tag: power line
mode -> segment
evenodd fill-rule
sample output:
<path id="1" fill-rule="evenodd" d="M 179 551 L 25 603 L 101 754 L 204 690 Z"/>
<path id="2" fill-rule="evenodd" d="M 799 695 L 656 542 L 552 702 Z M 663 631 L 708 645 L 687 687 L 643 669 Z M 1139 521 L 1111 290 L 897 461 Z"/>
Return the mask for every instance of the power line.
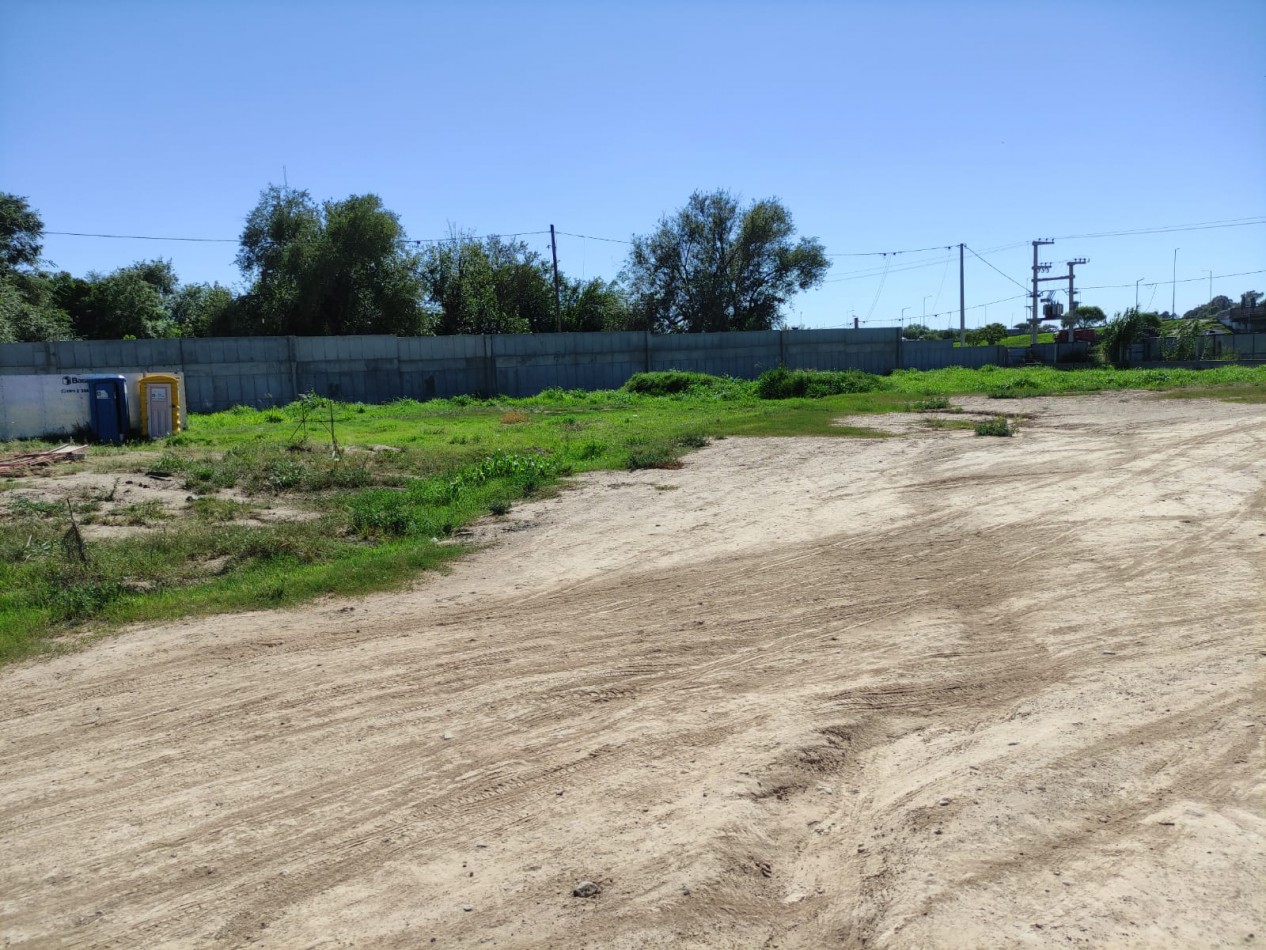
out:
<path id="1" fill-rule="evenodd" d="M 1061 236 L 1054 240 L 1090 239 L 1095 238 L 1190 231 L 1261 225 L 1266 224 L 1266 217 L 1256 216 L 1251 218 L 1234 219 L 1185 225 L 1164 226 L 1105 232 L 1100 232 Z"/>
<path id="2" fill-rule="evenodd" d="M 889 251 L 865 252 L 837 253 L 827 254 L 828 257 L 853 257 L 876 256 L 888 256 L 912 253 L 919 253 L 928 252 L 936 250 L 949 250 L 953 245 L 937 245 L 939 246 L 915 249 L 908 249 Z"/>
<path id="3" fill-rule="evenodd" d="M 1167 281 L 1143 282 L 1141 286 L 1150 287 L 1169 286 L 1175 283 L 1184 283 L 1209 280 L 1209 276 Z M 1266 269 L 1233 273 L 1213 276 L 1213 280 L 1266 273 Z M 1101 285 L 1080 288 L 1086 290 L 1131 288 L 1135 284 L 1121 284 L 1119 285 Z"/>
<path id="4" fill-rule="evenodd" d="M 579 234 L 562 231 L 561 230 L 556 233 L 563 235 L 597 241 L 622 244 L 631 245 L 635 242 L 627 240 Z"/>
<path id="5" fill-rule="evenodd" d="M 209 238 L 152 236 L 58 231 L 43 231 L 46 235 L 69 236 L 95 238 L 159 241 L 191 242 L 206 243 L 238 243 L 238 238 Z"/>
<path id="6" fill-rule="evenodd" d="M 1000 270 L 970 247 L 966 249 L 971 252 L 976 258 L 980 260 L 996 272 L 1008 280 L 1025 290 L 1027 294 L 1028 289 L 1024 284 L 1016 280 Z"/>

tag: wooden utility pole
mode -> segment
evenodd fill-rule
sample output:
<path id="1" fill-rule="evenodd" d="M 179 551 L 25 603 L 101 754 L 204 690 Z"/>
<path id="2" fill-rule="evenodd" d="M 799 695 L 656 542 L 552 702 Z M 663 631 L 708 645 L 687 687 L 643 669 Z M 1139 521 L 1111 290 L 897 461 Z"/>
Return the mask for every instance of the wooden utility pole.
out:
<path id="1" fill-rule="evenodd" d="M 553 277 L 556 315 L 557 331 L 562 333 L 561 304 L 555 226 L 551 223 L 550 230 L 553 270 Z"/>

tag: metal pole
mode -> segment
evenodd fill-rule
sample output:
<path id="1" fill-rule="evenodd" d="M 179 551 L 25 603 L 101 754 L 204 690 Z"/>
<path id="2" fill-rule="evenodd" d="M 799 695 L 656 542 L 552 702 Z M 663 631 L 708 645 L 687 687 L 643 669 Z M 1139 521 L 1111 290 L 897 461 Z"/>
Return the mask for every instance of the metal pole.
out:
<path id="1" fill-rule="evenodd" d="M 1141 278 L 1136 281 L 1136 290 L 1134 310 L 1137 312 L 1139 308 L 1139 285 L 1142 280 L 1147 278 Z"/>
<path id="2" fill-rule="evenodd" d="M 1213 279 L 1212 270 L 1208 270 L 1207 272 L 1209 275 L 1209 300 L 1213 301 L 1212 284 Z"/>
<path id="3" fill-rule="evenodd" d="M 959 247 L 960 251 L 960 347 L 965 347 L 965 294 L 964 271 L 964 244 L 960 243 Z"/>
<path id="4" fill-rule="evenodd" d="M 562 333 L 561 304 L 559 282 L 556 239 L 555 232 L 555 227 L 552 223 L 550 226 L 550 232 L 553 267 L 553 279 L 556 311 L 557 331 Z"/>

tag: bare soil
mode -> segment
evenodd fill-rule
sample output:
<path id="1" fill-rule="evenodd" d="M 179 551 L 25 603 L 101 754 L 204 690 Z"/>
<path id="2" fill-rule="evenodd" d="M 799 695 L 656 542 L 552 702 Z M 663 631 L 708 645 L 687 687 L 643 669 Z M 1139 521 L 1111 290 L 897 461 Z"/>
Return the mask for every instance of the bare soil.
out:
<path id="1" fill-rule="evenodd" d="M 287 947 L 1072 947 L 1243 946 L 1266 940 L 1266 406 L 1114 395 L 969 404 L 1032 414 L 1010 440 L 901 422 L 910 434 L 885 440 L 728 439 L 690 456 L 681 470 L 589 475 L 577 490 L 521 508 L 481 529 L 496 542 L 408 593 L 130 630 L 81 652 L 0 672 L 0 937 L 6 946 Z M 581 881 L 597 885 L 596 897 L 572 896 Z"/>
<path id="2" fill-rule="evenodd" d="M 56 503 L 63 506 L 69 500 L 77 509 L 90 508 L 77 516 L 84 535 L 90 539 L 143 534 L 192 516 L 191 502 L 197 498 L 175 478 L 124 472 L 79 471 L 65 474 L 54 468 L 19 481 L 0 495 L 0 530 L 3 529 L 6 506 L 11 507 L 18 498 L 37 503 Z M 315 511 L 283 503 L 274 498 L 251 497 L 235 489 L 223 489 L 207 496 L 251 506 L 243 510 L 243 521 L 261 523 L 308 520 L 318 516 Z"/>

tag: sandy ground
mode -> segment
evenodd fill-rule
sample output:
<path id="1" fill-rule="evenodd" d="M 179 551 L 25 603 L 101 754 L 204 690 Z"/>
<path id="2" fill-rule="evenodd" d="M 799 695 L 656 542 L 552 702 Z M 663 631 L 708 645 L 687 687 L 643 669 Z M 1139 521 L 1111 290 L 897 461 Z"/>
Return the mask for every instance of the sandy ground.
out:
<path id="1" fill-rule="evenodd" d="M 888 440 L 725 440 L 691 456 L 682 470 L 587 476 L 579 490 L 523 508 L 489 530 L 496 543 L 406 594 L 132 630 L 75 654 L 0 672 L 0 934 L 5 946 L 224 947 L 967 947 L 1242 946 L 1266 943 L 1266 407 L 1117 395 L 987 405 L 1034 413 L 1013 440 L 926 429 Z M 598 897 L 572 896 L 581 880 L 600 885 Z"/>

